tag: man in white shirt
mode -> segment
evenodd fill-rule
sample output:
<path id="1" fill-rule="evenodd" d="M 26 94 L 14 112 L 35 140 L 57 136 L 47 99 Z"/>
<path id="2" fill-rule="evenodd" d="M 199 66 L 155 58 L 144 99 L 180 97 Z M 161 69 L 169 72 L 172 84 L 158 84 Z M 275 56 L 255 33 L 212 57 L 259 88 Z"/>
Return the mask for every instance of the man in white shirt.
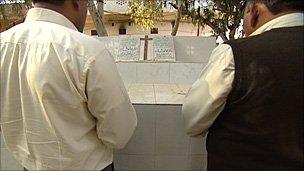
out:
<path id="1" fill-rule="evenodd" d="M 186 130 L 189 135 L 195 137 L 203 137 L 209 131 L 207 139 L 208 163 L 208 170 L 300 170 L 303 166 L 303 27 L 304 23 L 303 12 L 303 0 L 248 0 L 244 16 L 244 30 L 247 38 L 228 42 L 217 47 L 213 52 L 207 65 L 202 72 L 200 77 L 193 85 L 186 98 L 182 108 L 182 113 Z"/>
<path id="2" fill-rule="evenodd" d="M 124 147 L 132 136 L 137 124 L 137 117 L 116 67 L 115 62 L 103 44 L 91 37 L 81 33 L 84 27 L 87 13 L 88 0 L 33 0 L 35 8 L 29 10 L 25 22 L 1 33 L 0 49 L 1 53 L 1 131 L 7 146 L 12 155 L 27 169 L 32 170 L 113 170 L 113 149 Z"/>

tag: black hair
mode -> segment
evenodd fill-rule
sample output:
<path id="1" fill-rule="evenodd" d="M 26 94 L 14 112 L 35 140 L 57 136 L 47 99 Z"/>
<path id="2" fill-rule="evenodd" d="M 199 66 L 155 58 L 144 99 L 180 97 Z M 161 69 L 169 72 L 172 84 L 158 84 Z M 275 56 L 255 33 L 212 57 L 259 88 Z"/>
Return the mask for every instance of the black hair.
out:
<path id="1" fill-rule="evenodd" d="M 34 4 L 39 2 L 50 3 L 48 4 L 58 5 L 59 6 L 64 4 L 66 0 L 32 0 L 32 1 Z"/>
<path id="2" fill-rule="evenodd" d="M 296 11 L 303 12 L 304 10 L 304 5 L 303 0 L 247 0 L 247 3 L 261 3 L 265 4 L 270 11 L 272 13 L 275 15 L 283 12 L 292 11 Z"/>

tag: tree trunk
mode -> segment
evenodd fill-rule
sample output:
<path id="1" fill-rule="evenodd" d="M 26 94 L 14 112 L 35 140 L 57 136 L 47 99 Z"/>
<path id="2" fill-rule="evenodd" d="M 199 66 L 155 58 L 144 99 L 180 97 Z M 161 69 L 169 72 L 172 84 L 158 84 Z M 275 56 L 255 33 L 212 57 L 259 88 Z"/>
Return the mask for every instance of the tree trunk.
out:
<path id="1" fill-rule="evenodd" d="M 176 14 L 176 16 L 173 28 L 172 29 L 171 35 L 174 36 L 178 35 L 177 34 L 177 32 L 178 30 L 181 17 L 182 7 L 182 0 L 178 0 L 177 3 L 178 1 L 178 8 Z"/>
<path id="2" fill-rule="evenodd" d="M 101 13 L 103 14 L 103 3 L 102 5 L 100 4 L 104 2 L 98 2 L 98 9 L 92 0 L 89 0 L 89 11 L 93 20 L 94 24 L 96 28 L 97 33 L 99 37 L 108 36 L 108 35 L 106 30 L 102 19 L 103 15 L 101 15 Z"/>
<path id="3" fill-rule="evenodd" d="M 236 28 L 234 28 L 230 30 L 229 35 L 229 39 L 232 40 L 236 38 L 234 37 L 236 32 Z"/>
<path id="4" fill-rule="evenodd" d="M 197 36 L 200 36 L 200 23 L 198 21 L 197 26 L 198 24 L 197 31 Z"/>
<path id="5" fill-rule="evenodd" d="M 97 1 L 97 9 L 100 16 L 103 22 L 104 16 L 104 2 L 103 1 L 101 2 L 102 1 Z"/>

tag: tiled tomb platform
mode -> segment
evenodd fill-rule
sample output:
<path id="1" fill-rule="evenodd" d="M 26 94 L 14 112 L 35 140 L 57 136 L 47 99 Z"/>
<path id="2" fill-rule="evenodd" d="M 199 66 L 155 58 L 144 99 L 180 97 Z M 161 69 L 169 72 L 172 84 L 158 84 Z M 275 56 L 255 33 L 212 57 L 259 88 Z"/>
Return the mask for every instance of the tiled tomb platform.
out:
<path id="1" fill-rule="evenodd" d="M 205 170 L 207 154 L 205 149 L 204 140 L 200 139 L 189 138 L 186 134 L 182 124 L 181 109 L 184 98 L 194 81 L 198 78 L 205 63 L 162 62 L 153 63 L 145 62 L 118 62 L 117 66 L 133 104 L 136 110 L 138 118 L 138 126 L 131 140 L 125 149 L 121 150 L 116 150 L 114 154 L 114 160 L 116 169 L 121 170 Z"/>
<path id="2" fill-rule="evenodd" d="M 185 95 L 188 91 L 192 84 L 198 77 L 201 71 L 205 64 L 199 63 L 157 63 L 129 63 L 131 62 L 125 63 L 120 62 L 116 64 L 127 89 L 131 100 L 133 104 L 174 104 L 181 105 Z"/>
<path id="3" fill-rule="evenodd" d="M 207 62 L 212 50 L 215 46 L 215 38 L 189 37 L 174 37 L 173 39 L 175 50 L 175 55 L 176 61 L 169 61 L 165 62 L 157 61 L 139 61 L 117 62 L 117 66 L 138 116 L 138 126 L 126 148 L 114 151 L 114 161 L 116 170 L 205 170 L 207 153 L 205 147 L 205 139 L 189 138 L 186 134 L 182 124 L 181 109 L 183 100 L 187 92 L 193 83 L 198 77 Z M 1 170 L 22 170 L 22 168 L 11 156 L 5 146 L 1 137 Z"/>
<path id="4" fill-rule="evenodd" d="M 199 76 L 202 70 L 207 63 L 212 50 L 215 46 L 215 41 L 211 38 L 202 38 L 174 37 L 175 55 L 177 61 L 139 61 L 117 62 L 117 66 L 138 116 L 138 126 L 131 140 L 125 149 L 115 151 L 114 160 L 116 169 L 121 170 L 206 170 L 207 154 L 205 147 L 205 140 L 197 138 L 189 138 L 186 134 L 182 122 L 181 109 L 184 98 L 193 83 Z"/>
<path id="5" fill-rule="evenodd" d="M 181 105 L 134 105 L 138 118 L 138 126 L 131 140 L 123 150 L 115 150 L 114 157 L 115 168 L 118 170 L 206 170 L 206 163 L 207 153 L 204 146 L 205 141 L 201 139 L 190 138 L 186 135 L 182 126 L 181 109 Z"/>

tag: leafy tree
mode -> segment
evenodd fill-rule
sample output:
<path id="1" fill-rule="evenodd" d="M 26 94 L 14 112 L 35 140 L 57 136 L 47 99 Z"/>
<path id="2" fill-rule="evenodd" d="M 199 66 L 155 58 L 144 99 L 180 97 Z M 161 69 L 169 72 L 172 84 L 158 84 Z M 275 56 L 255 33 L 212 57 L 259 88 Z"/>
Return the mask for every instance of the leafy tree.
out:
<path id="1" fill-rule="evenodd" d="M 16 3 L 16 0 L 8 0 L 4 1 L 1 1 L 0 8 L 0 27 L 1 29 L 9 27 L 9 21 L 10 21 L 17 18 L 24 18 L 25 14 L 25 10 L 26 11 L 33 6 L 32 5 L 31 0 L 24 0 L 24 3 Z"/>
<path id="2" fill-rule="evenodd" d="M 207 25 L 213 29 L 215 33 L 221 37 L 225 41 L 229 39 L 234 39 L 237 28 L 240 26 L 243 13 L 244 3 L 245 5 L 245 0 L 207 0 L 200 6 L 196 8 L 193 4 L 194 0 L 193 0 L 191 5 L 189 2 L 185 1 L 185 8 L 184 15 L 192 19 L 193 22 L 203 25 Z M 229 32 L 229 37 L 226 36 L 226 32 Z"/>
<path id="3" fill-rule="evenodd" d="M 246 0 L 171 0 L 170 4 L 176 9 L 176 17 L 172 31 L 171 35 L 176 35 L 179 23 L 182 18 L 186 18 L 190 20 L 195 24 L 203 26 L 207 25 L 213 29 L 215 33 L 221 37 L 225 41 L 229 39 L 234 39 L 235 34 L 237 29 L 240 25 L 241 21 L 243 8 Z M 155 22 L 161 18 L 163 10 L 161 10 L 162 6 L 156 5 L 154 4 L 162 4 L 165 0 L 157 0 L 153 1 L 152 6 L 147 5 L 145 6 L 146 3 L 151 4 L 151 0 L 136 0 L 136 4 L 134 1 L 130 3 L 131 13 L 131 18 L 136 22 L 134 23 L 145 28 L 150 28 L 154 26 Z M 229 32 L 229 36 L 225 36 L 227 32 Z M 141 9 L 144 8 L 144 10 Z"/>
<path id="4" fill-rule="evenodd" d="M 154 27 L 155 23 L 156 22 L 163 17 L 162 5 L 162 1 L 152 0 L 134 0 L 129 3 L 130 12 L 130 16 L 134 23 L 139 26 L 145 29 L 149 29 Z"/>
<path id="5" fill-rule="evenodd" d="M 161 20 L 163 17 L 163 4 L 167 2 L 166 1 L 160 0 L 134 0 L 129 3 L 130 12 L 129 10 L 129 12 L 131 19 L 138 26 L 144 29 L 150 29 L 154 27 L 157 21 Z M 172 33 L 171 34 L 175 36 L 177 33 L 178 28 L 181 17 L 181 7 L 183 0 L 177 0 L 176 3 L 176 8 L 178 9 L 176 12 L 176 18 L 174 22 L 174 25 L 172 29 Z"/>

